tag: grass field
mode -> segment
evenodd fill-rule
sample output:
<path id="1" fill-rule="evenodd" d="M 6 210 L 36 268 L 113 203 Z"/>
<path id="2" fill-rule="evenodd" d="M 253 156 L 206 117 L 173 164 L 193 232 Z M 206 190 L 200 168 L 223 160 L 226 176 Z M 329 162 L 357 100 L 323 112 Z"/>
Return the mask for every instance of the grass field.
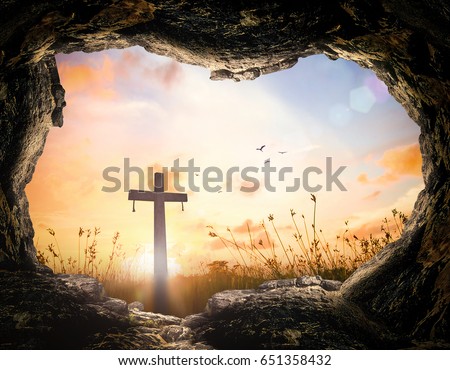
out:
<path id="1" fill-rule="evenodd" d="M 277 228 L 274 215 L 270 215 L 260 226 L 264 239 L 255 240 L 249 226 L 247 240 L 237 240 L 229 228 L 223 232 L 217 230 L 212 226 L 208 226 L 209 237 L 218 238 L 231 257 L 227 260 L 205 261 L 198 267 L 198 272 L 190 275 L 177 275 L 169 279 L 170 313 L 180 317 L 203 311 L 208 298 L 215 293 L 228 289 L 253 289 L 266 280 L 287 278 L 305 275 L 319 275 L 323 278 L 343 281 L 362 264 L 370 259 L 389 243 L 399 238 L 408 216 L 394 209 L 390 218 L 384 218 L 381 222 L 379 235 L 353 235 L 346 220 L 345 231 L 331 242 L 326 240 L 324 231 L 316 224 L 317 198 L 312 194 L 311 199 L 314 207 L 313 220 L 306 220 L 305 215 L 298 215 L 291 208 L 290 212 L 295 232 L 291 235 L 281 235 Z M 106 263 L 98 260 L 97 237 L 101 230 L 97 227 L 93 229 L 78 229 L 78 255 L 66 258 L 53 229 L 47 229 L 54 241 L 44 249 L 37 248 L 39 261 L 48 266 L 55 272 L 86 274 L 97 278 L 102 282 L 109 296 L 120 298 L 130 302 L 138 300 L 144 303 L 146 310 L 151 311 L 153 307 L 152 279 L 136 273 L 139 267 L 136 263 L 124 263 L 124 261 L 137 261 L 140 252 L 138 248 L 133 256 L 126 255 L 120 242 L 120 236 L 118 232 L 113 235 L 110 254 Z"/>

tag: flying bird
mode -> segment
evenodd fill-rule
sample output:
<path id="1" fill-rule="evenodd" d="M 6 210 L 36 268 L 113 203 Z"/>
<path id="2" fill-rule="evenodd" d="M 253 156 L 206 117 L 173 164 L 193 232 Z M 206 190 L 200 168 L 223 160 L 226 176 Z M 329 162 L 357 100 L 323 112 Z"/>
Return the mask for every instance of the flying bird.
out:
<path id="1" fill-rule="evenodd" d="M 263 145 L 259 148 L 256 148 L 256 150 L 258 150 L 262 152 L 264 147 L 267 145 Z"/>
<path id="2" fill-rule="evenodd" d="M 287 151 L 280 151 L 277 153 L 283 154 L 287 153 Z"/>
<path id="3" fill-rule="evenodd" d="M 264 161 L 264 164 L 270 163 L 270 159 L 268 159 Z"/>

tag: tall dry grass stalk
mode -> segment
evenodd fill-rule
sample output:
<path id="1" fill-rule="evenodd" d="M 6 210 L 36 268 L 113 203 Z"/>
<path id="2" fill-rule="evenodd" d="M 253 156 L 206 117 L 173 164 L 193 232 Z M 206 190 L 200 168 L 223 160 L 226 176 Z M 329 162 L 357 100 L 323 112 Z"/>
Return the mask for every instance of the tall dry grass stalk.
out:
<path id="1" fill-rule="evenodd" d="M 337 235 L 334 243 L 330 244 L 327 240 L 323 231 L 316 223 L 317 211 L 317 196 L 311 195 L 313 206 L 312 222 L 309 228 L 307 218 L 301 214 L 301 227 L 297 215 L 293 209 L 290 210 L 291 220 L 295 232 L 289 237 L 281 236 L 275 223 L 275 218 L 273 214 L 269 214 L 268 218 L 273 234 L 270 233 L 264 221 L 260 225 L 260 230 L 265 237 L 256 243 L 254 237 L 250 231 L 250 227 L 247 223 L 248 241 L 237 241 L 231 230 L 226 228 L 230 237 L 226 238 L 216 231 L 213 226 L 208 226 L 210 237 L 218 238 L 227 249 L 235 263 L 235 270 L 238 274 L 276 279 L 306 275 L 320 275 L 325 278 L 334 279 L 343 281 L 358 267 L 369 260 L 383 248 L 401 235 L 407 216 L 403 213 L 392 209 L 393 223 L 384 217 L 380 230 L 381 236 L 370 235 L 359 237 L 351 233 L 348 221 L 345 221 L 345 229 L 341 235 Z"/>
<path id="2" fill-rule="evenodd" d="M 219 260 L 201 263 L 196 274 L 176 276 L 170 279 L 171 314 L 182 316 L 202 311 L 208 298 L 216 292 L 228 289 L 246 289 L 255 288 L 265 280 L 295 277 L 303 275 L 320 275 L 324 278 L 331 279 L 344 280 L 359 266 L 370 259 L 383 248 L 401 235 L 407 216 L 396 209 L 392 210 L 392 220 L 385 218 L 381 222 L 380 235 L 357 236 L 352 233 L 348 221 L 345 221 L 345 229 L 331 244 L 325 237 L 323 230 L 316 224 L 317 208 L 317 198 L 312 194 L 311 199 L 314 208 L 311 225 L 302 213 L 299 217 L 293 209 L 289 210 L 294 231 L 293 235 L 282 235 L 279 231 L 273 213 L 268 216 L 269 227 L 263 220 L 260 225 L 261 238 L 256 240 L 247 223 L 247 240 L 238 241 L 230 228 L 225 229 L 227 237 L 216 231 L 213 226 L 208 226 L 210 237 L 218 238 L 230 256 L 230 260 Z M 103 265 L 98 256 L 97 236 L 101 233 L 100 228 L 84 229 L 80 227 L 78 234 L 78 258 L 63 259 L 55 230 L 47 229 L 53 240 L 43 251 L 37 245 L 37 256 L 40 263 L 47 265 L 57 273 L 86 274 L 99 279 L 104 285 L 109 295 L 129 301 L 138 300 L 144 302 L 147 310 L 152 310 L 152 279 L 148 276 L 139 275 L 139 258 L 143 252 L 140 247 L 136 248 L 132 256 L 127 255 L 120 241 L 120 235 L 117 231 L 113 236 L 107 265 Z"/>

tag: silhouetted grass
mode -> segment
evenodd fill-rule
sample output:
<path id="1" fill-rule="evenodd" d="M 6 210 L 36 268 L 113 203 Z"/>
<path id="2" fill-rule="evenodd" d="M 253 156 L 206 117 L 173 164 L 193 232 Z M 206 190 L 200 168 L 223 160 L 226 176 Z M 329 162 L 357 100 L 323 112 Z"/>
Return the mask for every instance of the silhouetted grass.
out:
<path id="1" fill-rule="evenodd" d="M 314 210 L 312 222 L 310 228 L 304 214 L 300 218 L 293 209 L 289 210 L 295 232 L 291 235 L 282 237 L 276 227 L 274 214 L 269 214 L 268 220 L 272 234 L 264 220 L 260 225 L 260 230 L 265 237 L 256 241 L 247 224 L 248 236 L 247 241 L 237 241 L 231 230 L 227 228 L 227 237 L 219 233 L 211 225 L 209 235 L 214 238 L 218 238 L 226 248 L 235 262 L 233 269 L 234 274 L 243 276 L 262 277 L 268 279 L 277 279 L 293 277 L 304 275 L 319 275 L 325 278 L 343 281 L 362 264 L 370 259 L 389 243 L 399 238 L 403 230 L 403 226 L 407 219 L 407 215 L 392 209 L 393 226 L 387 218 L 383 218 L 380 230 L 381 236 L 372 235 L 359 237 L 351 232 L 348 221 L 345 221 L 345 229 L 341 235 L 337 235 L 333 243 L 328 242 L 322 230 L 316 223 L 316 214 L 317 198 L 312 194 L 311 199 L 314 204 Z"/>
<path id="2" fill-rule="evenodd" d="M 322 230 L 316 223 L 317 198 L 312 194 L 311 199 L 314 206 L 313 218 L 310 224 L 304 215 L 299 216 L 292 208 L 290 212 L 293 227 L 295 231 L 292 235 L 281 235 L 276 225 L 274 215 L 270 214 L 267 223 L 263 221 L 260 225 L 260 233 L 265 237 L 256 240 L 247 224 L 247 240 L 237 240 L 229 227 L 224 235 L 208 225 L 210 237 L 218 238 L 229 253 L 231 261 L 219 260 L 201 263 L 197 273 L 186 276 L 178 275 L 169 279 L 170 303 L 170 313 L 179 316 L 183 316 L 202 311 L 209 297 L 217 292 L 229 289 L 250 289 L 256 287 L 266 280 L 296 277 L 304 275 L 319 275 L 326 279 L 344 280 L 363 263 L 369 260 L 385 246 L 400 236 L 407 218 L 405 214 L 392 209 L 392 220 L 383 218 L 380 229 L 380 236 L 356 236 L 351 231 L 348 221 L 345 221 L 345 229 L 332 243 L 327 240 Z M 153 307 L 152 279 L 136 273 L 142 268 L 139 264 L 140 248 L 135 249 L 134 256 L 127 256 L 120 241 L 120 236 L 117 231 L 112 237 L 111 250 L 106 265 L 98 259 L 97 238 L 101 228 L 87 229 L 80 228 L 78 234 L 78 259 L 71 258 L 63 259 L 54 229 L 47 229 L 54 240 L 44 251 L 38 249 L 38 258 L 41 263 L 49 266 L 56 272 L 90 275 L 100 280 L 109 295 L 131 302 L 137 300 L 143 302 L 147 310 L 151 311 Z"/>

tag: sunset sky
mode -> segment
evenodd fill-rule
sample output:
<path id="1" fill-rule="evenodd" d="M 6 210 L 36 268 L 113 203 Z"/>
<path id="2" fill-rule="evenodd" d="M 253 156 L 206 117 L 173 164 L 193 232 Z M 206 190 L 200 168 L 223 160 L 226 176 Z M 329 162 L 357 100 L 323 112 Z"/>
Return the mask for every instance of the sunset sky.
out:
<path id="1" fill-rule="evenodd" d="M 64 110 L 64 127 L 51 129 L 43 155 L 38 164 L 32 181 L 26 189 L 30 202 L 30 210 L 35 232 L 35 243 L 42 251 L 52 240 L 46 229 L 54 228 L 64 257 L 77 255 L 78 229 L 101 227 L 98 249 L 104 261 L 110 252 L 114 231 L 120 231 L 120 240 L 130 257 L 138 247 L 145 252 L 147 266 L 153 250 L 153 203 L 137 201 L 135 214 L 125 191 L 106 192 L 101 189 L 113 185 L 102 177 L 104 169 L 111 166 L 120 167 L 120 174 L 114 174 L 123 184 L 124 160 L 128 157 L 131 166 L 140 167 L 146 172 L 148 167 L 171 166 L 177 158 L 183 167 L 193 158 L 201 173 L 193 179 L 201 187 L 204 169 L 212 166 L 220 168 L 225 174 L 230 167 L 259 167 L 257 178 L 263 183 L 261 168 L 266 160 L 279 171 L 283 167 L 293 167 L 293 174 L 286 175 L 286 182 L 271 181 L 278 189 L 272 193 L 261 186 L 256 192 L 241 192 L 240 186 L 250 186 L 238 174 L 234 174 L 231 185 L 225 181 L 213 184 L 222 186 L 222 192 L 190 191 L 183 212 L 179 203 L 166 203 L 168 250 L 172 272 L 192 272 L 203 262 L 230 258 L 228 252 L 214 239 L 208 236 L 207 224 L 225 235 L 228 226 L 238 239 L 247 239 L 247 222 L 257 238 L 260 232 L 258 225 L 271 214 L 288 242 L 292 236 L 290 208 L 310 219 L 313 208 L 309 192 L 301 188 L 295 192 L 286 192 L 286 187 L 309 166 L 316 166 L 325 172 L 326 157 L 332 157 L 334 173 L 340 166 L 348 166 L 338 178 L 348 191 L 341 191 L 334 184 L 331 192 L 323 190 L 316 193 L 318 205 L 318 225 L 331 239 L 344 229 L 344 221 L 349 220 L 353 233 L 360 236 L 379 231 L 380 221 L 394 208 L 409 214 L 423 183 L 420 172 L 421 160 L 418 144 L 419 129 L 371 71 L 344 60 L 331 61 L 322 55 L 301 59 L 292 69 L 261 77 L 256 80 L 237 83 L 231 81 L 215 82 L 209 80 L 209 70 L 181 64 L 170 59 L 150 54 L 140 47 L 89 54 L 79 53 L 57 56 L 61 82 L 66 91 L 67 106 Z M 310 185 L 325 184 L 325 175 L 311 174 Z M 130 188 L 139 188 L 138 176 L 131 174 Z M 187 186 L 186 176 L 181 176 L 182 182 Z M 256 151 L 264 144 L 264 152 Z"/>

